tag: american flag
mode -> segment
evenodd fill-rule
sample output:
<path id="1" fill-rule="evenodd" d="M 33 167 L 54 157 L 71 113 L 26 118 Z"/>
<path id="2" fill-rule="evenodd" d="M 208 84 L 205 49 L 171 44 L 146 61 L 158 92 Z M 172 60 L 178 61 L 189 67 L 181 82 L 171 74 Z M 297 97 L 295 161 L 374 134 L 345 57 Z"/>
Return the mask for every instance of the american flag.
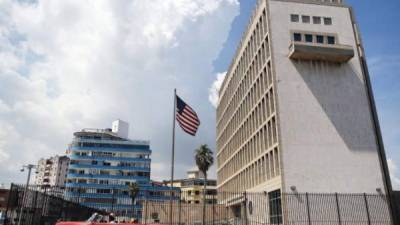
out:
<path id="1" fill-rule="evenodd" d="M 184 131 L 193 136 L 195 136 L 195 135 L 200 124 L 199 118 L 198 117 L 195 111 L 180 98 L 180 97 L 176 96 L 176 119 L 178 122 L 180 126 Z"/>

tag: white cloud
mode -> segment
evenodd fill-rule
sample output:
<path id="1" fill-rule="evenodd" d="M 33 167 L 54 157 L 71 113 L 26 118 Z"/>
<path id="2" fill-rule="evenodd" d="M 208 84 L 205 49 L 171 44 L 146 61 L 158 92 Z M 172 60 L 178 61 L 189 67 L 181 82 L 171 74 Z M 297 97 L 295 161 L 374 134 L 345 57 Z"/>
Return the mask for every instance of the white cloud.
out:
<path id="1" fill-rule="evenodd" d="M 391 159 L 387 159 L 389 170 L 392 183 L 393 189 L 398 190 L 400 190 L 400 180 L 398 167 L 396 163 Z"/>
<path id="2" fill-rule="evenodd" d="M 238 2 L 234 0 L 154 0 L 110 1 L 106 0 L 88 1 L 39 0 L 33 3 L 21 3 L 21 1 L 3 0 L 0 4 L 0 103 L 0 125 L 2 129 L 0 145 L 0 155 L 3 159 L 0 165 L 0 182 L 22 181 L 22 174 L 18 173 L 18 167 L 24 163 L 32 163 L 41 157 L 46 157 L 52 154 L 63 154 L 75 131 L 85 127 L 104 127 L 109 125 L 113 119 L 120 118 L 131 122 L 131 137 L 148 139 L 152 141 L 154 164 L 169 163 L 170 127 L 172 90 L 175 86 L 181 95 L 195 108 L 203 121 L 196 139 L 178 134 L 177 152 L 190 149 L 187 154 L 177 155 L 178 168 L 192 168 L 192 149 L 201 143 L 207 143 L 213 146 L 214 141 L 213 121 L 214 109 L 207 102 L 208 88 L 213 79 L 213 61 L 218 54 L 228 34 L 232 20 L 238 13 Z M 160 168 L 154 175 L 158 178 L 168 175 L 168 172 Z"/>
<path id="3" fill-rule="evenodd" d="M 222 72 L 224 73 L 217 73 L 216 78 L 216 79 L 212 84 L 212 85 L 209 90 L 209 96 L 208 98 L 211 103 L 214 107 L 217 107 L 219 99 L 219 91 L 222 85 L 222 84 L 227 72 Z"/>

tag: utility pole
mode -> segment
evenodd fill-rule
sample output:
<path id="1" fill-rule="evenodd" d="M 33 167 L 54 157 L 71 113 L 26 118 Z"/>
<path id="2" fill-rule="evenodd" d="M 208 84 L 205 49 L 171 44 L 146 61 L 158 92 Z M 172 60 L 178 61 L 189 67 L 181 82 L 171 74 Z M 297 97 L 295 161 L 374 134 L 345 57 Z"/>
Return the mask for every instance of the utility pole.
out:
<path id="1" fill-rule="evenodd" d="M 30 180 L 31 172 L 32 169 L 36 168 L 36 165 L 29 164 L 27 165 L 23 165 L 21 171 L 22 172 L 24 172 L 25 169 L 28 169 L 28 175 L 26 185 L 23 194 L 22 204 L 20 212 L 18 221 L 18 225 L 22 224 L 21 223 L 22 216 L 25 204 L 26 198 L 27 193 Z"/>

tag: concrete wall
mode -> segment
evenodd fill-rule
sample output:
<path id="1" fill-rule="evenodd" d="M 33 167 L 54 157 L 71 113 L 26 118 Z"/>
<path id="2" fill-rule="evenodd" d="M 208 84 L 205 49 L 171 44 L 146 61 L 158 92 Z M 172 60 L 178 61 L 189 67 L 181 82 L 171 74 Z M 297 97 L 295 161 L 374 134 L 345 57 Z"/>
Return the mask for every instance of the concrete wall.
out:
<path id="1" fill-rule="evenodd" d="M 355 57 L 347 63 L 342 64 L 311 61 L 292 61 L 288 57 L 291 40 L 291 30 L 328 33 L 337 33 L 339 44 L 352 45 L 356 51 L 356 43 L 350 16 L 349 9 L 345 7 L 277 1 L 270 1 L 271 36 L 274 68 L 276 73 L 279 117 L 281 136 L 281 144 L 284 191 L 290 192 L 290 186 L 296 186 L 298 192 L 311 192 L 376 193 L 376 189 L 385 190 L 377 151 L 376 136 L 373 126 L 371 111 L 367 95 L 365 82 L 357 52 Z M 330 26 L 321 24 L 317 25 L 312 24 L 296 23 L 290 22 L 290 14 L 296 14 L 313 16 L 332 17 L 334 23 Z"/>

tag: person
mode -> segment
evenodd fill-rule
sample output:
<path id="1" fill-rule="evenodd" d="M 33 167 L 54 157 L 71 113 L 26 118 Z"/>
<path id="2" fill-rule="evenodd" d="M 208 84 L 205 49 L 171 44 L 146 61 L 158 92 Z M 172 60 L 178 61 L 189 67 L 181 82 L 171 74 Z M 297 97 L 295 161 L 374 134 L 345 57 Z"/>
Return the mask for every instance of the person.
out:
<path id="1" fill-rule="evenodd" d="M 109 223 L 114 224 L 116 224 L 115 216 L 112 212 L 109 216 Z"/>

